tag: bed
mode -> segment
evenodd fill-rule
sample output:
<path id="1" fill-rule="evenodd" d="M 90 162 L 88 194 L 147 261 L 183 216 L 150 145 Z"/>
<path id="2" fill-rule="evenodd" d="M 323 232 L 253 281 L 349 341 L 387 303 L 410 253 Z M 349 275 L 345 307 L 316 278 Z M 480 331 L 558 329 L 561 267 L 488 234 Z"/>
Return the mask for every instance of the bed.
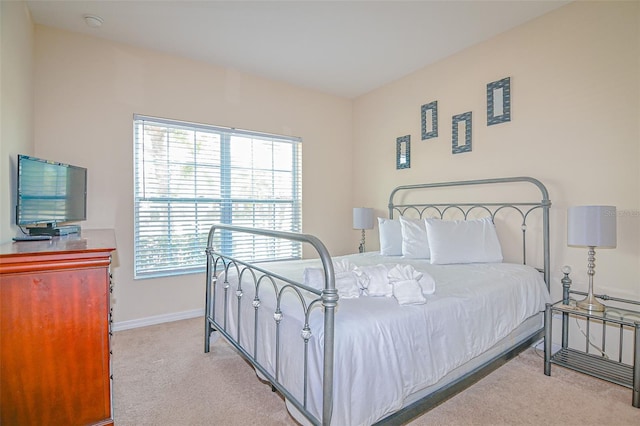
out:
<path id="1" fill-rule="evenodd" d="M 402 424 L 477 381 L 543 336 L 543 312 L 549 297 L 549 196 L 542 182 L 528 176 L 399 186 L 389 196 L 389 218 L 379 219 L 381 252 L 332 257 L 320 239 L 316 236 L 218 224 L 211 227 L 207 249 L 204 351 L 209 352 L 217 337 L 223 336 L 285 400 L 288 411 L 301 424 L 345 425 Z M 291 240 L 311 246 L 317 255 L 309 259 L 278 262 L 251 263 L 220 253 L 215 246 L 220 231 L 270 240 Z M 471 201 L 435 201 L 442 196 L 449 197 L 453 189 Z M 430 253 L 425 256 L 423 242 L 428 237 Z M 480 192 L 489 196 L 490 202 L 479 202 Z M 530 201 L 531 188 L 542 200 Z M 497 201 L 506 194 L 517 201 Z"/>

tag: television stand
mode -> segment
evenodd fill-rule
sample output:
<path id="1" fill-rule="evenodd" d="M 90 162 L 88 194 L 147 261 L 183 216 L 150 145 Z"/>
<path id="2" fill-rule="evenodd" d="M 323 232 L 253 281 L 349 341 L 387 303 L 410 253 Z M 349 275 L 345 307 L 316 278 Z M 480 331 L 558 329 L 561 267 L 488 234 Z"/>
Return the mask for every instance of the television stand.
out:
<path id="1" fill-rule="evenodd" d="M 110 230 L 85 230 L 81 245 L 76 238 L 62 239 L 53 244 L 9 243 L 0 245 L 0 364 L 3 372 L 0 378 L 0 425 L 90 425 L 113 426 L 111 336 L 111 299 L 113 284 L 111 280 L 111 256 L 116 247 L 114 233 Z"/>
<path id="2" fill-rule="evenodd" d="M 44 227 L 36 227 L 28 228 L 29 232 L 29 235 L 34 236 L 42 235 L 55 236 L 62 236 L 72 234 L 79 234 L 81 229 L 79 225 L 68 225 L 66 226 L 58 226 L 54 227 L 50 226 Z"/>

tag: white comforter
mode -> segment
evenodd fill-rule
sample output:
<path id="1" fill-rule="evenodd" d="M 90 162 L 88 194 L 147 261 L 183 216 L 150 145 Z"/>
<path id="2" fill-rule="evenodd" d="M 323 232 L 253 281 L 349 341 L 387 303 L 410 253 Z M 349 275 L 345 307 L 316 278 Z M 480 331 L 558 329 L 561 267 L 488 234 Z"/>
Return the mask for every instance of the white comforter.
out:
<path id="1" fill-rule="evenodd" d="M 436 282 L 435 294 L 426 295 L 427 303 L 420 305 L 401 305 L 392 297 L 363 297 L 340 300 L 336 311 L 335 332 L 334 390 L 332 425 L 369 425 L 402 407 L 406 398 L 411 394 L 435 383 L 450 371 L 485 351 L 507 335 L 526 319 L 542 310 L 550 298 L 541 274 L 531 267 L 505 263 L 454 265 L 432 265 L 423 260 L 407 260 L 400 257 L 385 257 L 372 253 L 348 256 L 349 260 L 358 265 L 393 264 L 411 263 L 418 271 L 428 272 Z M 279 378 L 296 398 L 303 401 L 303 341 L 301 334 L 304 318 L 297 298 L 289 291 L 281 306 L 283 317 L 281 324 Z M 309 342 L 309 366 L 308 409 L 319 418 L 322 412 L 323 315 L 318 308 L 310 316 L 309 323 L 313 334 Z M 275 323 L 273 316 L 275 303 L 270 283 L 262 281 L 260 292 L 260 333 L 257 360 L 275 376 Z M 254 310 L 251 306 L 254 297 L 253 280 L 243 279 L 242 310 L 248 313 L 241 318 L 240 342 L 253 355 Z M 269 269 L 302 283 L 303 268 L 319 266 L 317 259 L 267 265 Z M 232 283 L 227 304 L 229 312 L 227 328 L 233 337 L 238 335 L 236 287 Z M 216 318 L 221 324 L 224 300 L 220 284 L 216 291 Z M 307 301 L 318 297 L 309 293 Z"/>

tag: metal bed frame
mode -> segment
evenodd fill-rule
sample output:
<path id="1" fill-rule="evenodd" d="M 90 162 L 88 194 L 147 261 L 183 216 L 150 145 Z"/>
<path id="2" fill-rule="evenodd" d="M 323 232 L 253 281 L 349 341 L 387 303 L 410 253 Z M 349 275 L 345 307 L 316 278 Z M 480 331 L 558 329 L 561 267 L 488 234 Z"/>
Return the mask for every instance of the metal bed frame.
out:
<path id="1" fill-rule="evenodd" d="M 271 384 L 272 390 L 280 392 L 311 424 L 330 425 L 333 407 L 334 339 L 335 310 L 338 304 L 338 299 L 333 266 L 329 252 L 323 243 L 314 235 L 251 228 L 222 224 L 211 226 L 207 246 L 205 324 L 204 350 L 207 354 L 210 350 L 212 332 L 217 331 Z M 428 211 L 435 211 L 442 219 L 449 209 L 455 209 L 467 218 L 470 212 L 476 209 L 484 210 L 493 220 L 498 212 L 504 209 L 511 209 L 519 213 L 522 219 L 523 263 L 526 263 L 526 221 L 532 211 L 542 209 L 542 244 L 544 266 L 540 270 L 549 289 L 549 209 L 551 204 L 545 187 L 539 180 L 529 177 L 502 178 L 435 183 L 399 186 L 392 191 L 389 200 L 389 217 L 393 218 L 394 213 L 404 214 L 409 211 L 415 212 L 421 217 Z M 256 264 L 251 264 L 216 251 L 213 246 L 215 233 L 219 230 L 242 233 L 309 244 L 315 249 L 324 269 L 325 288 L 321 291 L 272 272 Z M 533 202 L 443 203 L 396 204 L 393 199 L 399 192 L 435 188 L 515 183 L 526 183 L 536 185 L 542 196 L 542 200 Z M 281 382 L 279 375 L 281 368 L 279 339 L 281 318 L 280 303 L 285 292 L 293 292 L 298 298 L 304 313 L 305 322 L 300 334 L 304 344 L 303 394 L 301 398 L 294 396 Z M 544 328 L 540 329 L 514 347 L 498 355 L 482 366 L 456 380 L 443 388 L 384 418 L 376 424 L 402 424 L 449 398 L 477 381 L 497 368 L 542 337 Z M 308 323 L 310 312 L 315 309 L 323 309 L 324 334 L 322 384 L 322 418 L 316 418 L 307 408 L 308 370 L 308 342 L 313 334 Z M 258 327 L 258 312 L 261 307 L 260 290 L 264 285 L 273 288 L 277 301 L 273 315 L 276 325 L 275 374 L 271 374 L 257 357 Z M 254 287 L 255 296 L 251 304 L 254 310 L 253 353 L 241 343 L 240 322 L 241 302 L 245 285 Z M 229 303 L 232 297 L 237 297 L 237 338 L 233 337 L 228 327 Z M 227 280 L 229 269 L 234 269 L 238 277 L 238 288 L 233 295 Z M 216 320 L 216 297 L 224 297 L 224 304 L 221 323 Z M 318 296 L 310 303 L 302 296 L 304 290 Z M 222 286 L 221 295 L 217 295 L 216 286 Z M 218 278 L 223 271 L 224 280 Z"/>

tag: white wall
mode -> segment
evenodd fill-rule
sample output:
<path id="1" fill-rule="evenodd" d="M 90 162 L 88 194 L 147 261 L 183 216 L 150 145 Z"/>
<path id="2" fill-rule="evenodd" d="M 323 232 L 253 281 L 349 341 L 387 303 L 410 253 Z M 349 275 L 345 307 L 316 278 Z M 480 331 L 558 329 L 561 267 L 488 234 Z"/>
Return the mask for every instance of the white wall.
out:
<path id="1" fill-rule="evenodd" d="M 0 6 L 0 189 L 0 243 L 8 241 L 19 232 L 15 222 L 15 194 L 17 167 L 17 154 L 33 154 L 34 149 L 33 134 L 33 60 L 34 28 L 28 9 L 23 2 L 1 1 Z"/>
<path id="2" fill-rule="evenodd" d="M 586 290 L 587 249 L 566 247 L 566 210 L 568 206 L 584 204 L 613 204 L 619 209 L 617 250 L 597 250 L 596 291 L 622 297 L 640 298 L 640 172 L 640 2 L 574 2 L 495 38 L 459 53 L 391 84 L 358 98 L 354 103 L 354 204 L 374 206 L 379 214 L 385 216 L 389 190 L 401 184 L 526 175 L 538 178 L 548 187 L 553 205 L 551 210 L 552 292 L 555 298 L 560 296 L 560 269 L 565 263 L 573 266 L 574 287 Z M 486 83 L 511 76 L 512 100 L 512 122 L 486 126 Z M 451 116 L 467 111 L 473 112 L 472 153 L 451 154 Z M 439 137 L 421 141 L 420 106 L 434 100 L 439 102 Z M 411 134 L 411 169 L 395 169 L 395 138 Z M 369 248 L 375 249 L 376 231 L 371 233 Z"/>
<path id="3" fill-rule="evenodd" d="M 133 128 L 133 113 L 303 137 L 303 231 L 319 236 L 336 255 L 352 251 L 358 232 L 351 230 L 351 136 L 352 132 L 351 101 L 259 78 L 236 71 L 43 26 L 36 26 L 35 109 L 35 130 L 36 154 L 41 157 L 88 167 L 88 220 L 82 225 L 84 229 L 112 228 L 116 231 L 117 250 L 114 260 L 114 319 L 117 323 L 204 309 L 204 274 L 158 279 L 133 280 Z"/>
<path id="4" fill-rule="evenodd" d="M 31 140 L 30 90 L 35 95 L 34 154 L 89 167 L 89 218 L 84 228 L 115 228 L 118 246 L 115 262 L 115 320 L 119 322 L 202 309 L 203 276 L 133 281 L 132 276 L 132 113 L 136 113 L 303 136 L 304 231 L 319 235 L 336 255 L 353 250 L 359 235 L 351 229 L 351 207 L 358 205 L 372 206 L 384 216 L 389 190 L 398 184 L 511 175 L 532 175 L 542 180 L 550 190 L 552 202 L 552 271 L 556 296 L 561 264 L 572 264 L 576 286 L 586 288 L 586 250 L 566 247 L 564 224 L 567 206 L 586 203 L 612 203 L 628 215 L 619 217 L 618 249 L 597 251 L 596 290 L 624 297 L 640 297 L 637 278 L 640 274 L 640 160 L 639 7 L 637 2 L 577 2 L 453 56 L 352 102 L 225 69 L 44 27 L 35 27 L 35 65 L 30 65 L 31 21 L 21 18 L 17 37 L 11 37 L 10 49 L 21 53 L 7 53 L 7 2 L 2 2 L 2 183 L 6 188 L 7 163 L 14 153 L 6 150 L 7 58 L 18 61 L 11 83 L 18 81 L 20 109 L 10 111 L 18 125 L 13 132 L 21 142 L 9 151 L 29 151 Z M 485 84 L 506 76 L 512 78 L 513 102 L 511 123 L 486 127 Z M 471 110 L 474 115 L 473 152 L 454 156 L 450 153 L 451 115 Z M 420 141 L 420 104 L 439 100 L 440 136 L 434 140 Z M 412 169 L 395 170 L 395 137 L 412 134 Z M 1 236 L 4 241 L 13 235 L 7 213 L 6 196 L 3 191 Z M 367 233 L 367 248 L 376 249 L 376 231 Z M 34 66 L 36 75 L 33 90 L 24 82 Z"/>

